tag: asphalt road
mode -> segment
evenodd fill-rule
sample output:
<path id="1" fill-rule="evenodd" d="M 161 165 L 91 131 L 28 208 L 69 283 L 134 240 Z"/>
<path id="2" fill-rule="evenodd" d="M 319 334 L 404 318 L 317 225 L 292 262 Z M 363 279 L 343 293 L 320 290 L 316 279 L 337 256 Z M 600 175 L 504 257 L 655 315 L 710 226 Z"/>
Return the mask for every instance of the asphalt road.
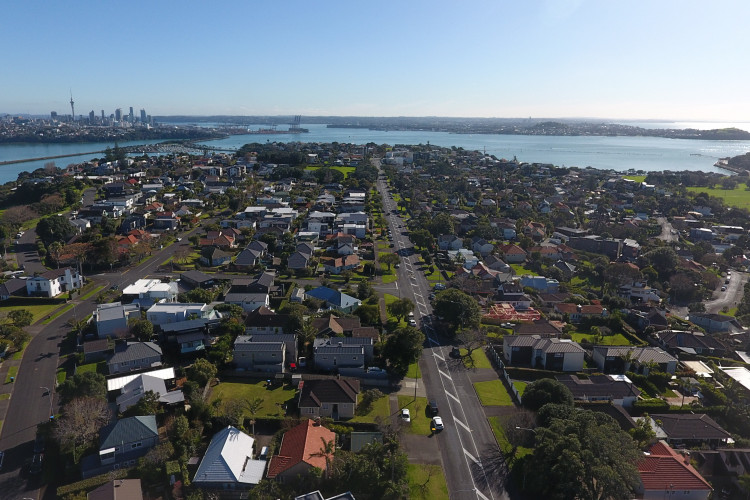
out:
<path id="1" fill-rule="evenodd" d="M 719 287 L 715 291 L 715 298 L 709 301 L 705 302 L 706 312 L 711 313 L 719 313 L 725 306 L 729 309 L 733 308 L 737 304 L 741 301 L 744 294 L 744 286 L 748 279 L 748 273 L 733 271 L 729 284 L 725 284 L 726 277 L 722 277 Z M 721 291 L 722 285 L 727 287 L 726 291 Z"/>
<path id="2" fill-rule="evenodd" d="M 402 298 L 409 298 L 415 302 L 415 318 L 427 337 L 427 346 L 422 353 L 423 379 L 428 397 L 436 400 L 446 428 L 434 437 L 438 441 L 444 471 L 451 499 L 467 499 L 496 500 L 509 498 L 503 486 L 505 480 L 496 473 L 500 451 L 467 372 L 462 363 L 449 357 L 452 345 L 437 337 L 432 325 L 432 308 L 428 299 L 432 289 L 425 276 L 418 268 L 419 255 L 412 251 L 412 245 L 407 236 L 403 220 L 392 212 L 397 206 L 388 192 L 385 180 L 378 180 L 378 188 L 383 196 L 386 218 L 392 234 L 394 245 L 402 257 L 401 264 L 398 270 L 398 295 Z"/>
<path id="3" fill-rule="evenodd" d="M 662 229 L 661 234 L 657 238 L 666 242 L 677 242 L 679 239 L 677 232 L 665 217 L 658 217 L 657 222 L 661 225 Z"/>
<path id="4" fill-rule="evenodd" d="M 0 479 L 0 497 L 4 500 L 30 498 L 55 498 L 54 490 L 44 491 L 36 478 L 27 476 L 26 466 L 31 459 L 37 424 L 48 421 L 50 413 L 50 396 L 43 387 L 52 389 L 54 412 L 58 411 L 58 397 L 54 391 L 61 344 L 69 330 L 67 324 L 70 319 L 81 319 L 92 313 L 96 307 L 95 296 L 86 300 L 74 299 L 75 307 L 45 325 L 40 322 L 26 330 L 33 336 L 24 354 L 16 379 L 7 412 L 4 418 L 0 435 L 0 447 L 6 454 Z M 154 253 L 153 257 L 144 263 L 119 272 L 101 274 L 87 278 L 99 285 L 109 286 L 116 284 L 120 287 L 157 272 L 157 268 L 181 246 L 178 242 Z M 193 232 L 201 231 L 200 227 L 180 236 L 186 240 Z"/>

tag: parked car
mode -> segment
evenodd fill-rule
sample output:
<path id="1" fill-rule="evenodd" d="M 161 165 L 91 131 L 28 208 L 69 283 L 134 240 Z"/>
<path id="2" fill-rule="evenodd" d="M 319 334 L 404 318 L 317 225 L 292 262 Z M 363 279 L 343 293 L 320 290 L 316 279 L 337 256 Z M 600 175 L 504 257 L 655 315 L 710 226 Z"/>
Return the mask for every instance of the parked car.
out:
<path id="1" fill-rule="evenodd" d="M 725 285 L 721 287 L 721 291 L 726 291 L 727 289 L 727 288 Z"/>
<path id="2" fill-rule="evenodd" d="M 441 431 L 444 429 L 444 425 L 441 417 L 435 415 L 432 419 L 431 427 L 433 431 Z"/>
<path id="3" fill-rule="evenodd" d="M 415 320 L 416 319 L 411 318 L 408 321 L 409 325 L 416 328 L 417 324 Z"/>
<path id="4" fill-rule="evenodd" d="M 445 285 L 441 283 L 436 283 L 434 287 L 435 290 L 445 290 Z"/>
<path id="5" fill-rule="evenodd" d="M 34 444 L 34 448 L 33 450 L 35 454 L 40 454 L 44 452 L 45 450 L 45 439 L 43 435 L 37 435 Z"/>
<path id="6" fill-rule="evenodd" d="M 30 474 L 34 474 L 35 475 L 41 473 L 42 469 L 43 462 L 43 458 L 44 458 L 42 453 L 35 453 L 32 459 L 29 470 Z"/>
<path id="7" fill-rule="evenodd" d="M 405 408 L 404 407 L 401 411 L 401 419 L 405 422 L 409 424 L 411 420 L 410 415 L 410 410 Z"/>
<path id="8" fill-rule="evenodd" d="M 430 399 L 429 402 L 428 408 L 432 416 L 434 416 L 438 415 L 438 407 L 437 403 L 435 399 Z"/>
<path id="9" fill-rule="evenodd" d="M 0 451 L 0 470 L 2 470 L 3 463 L 4 459 L 4 452 L 2 451 Z"/>

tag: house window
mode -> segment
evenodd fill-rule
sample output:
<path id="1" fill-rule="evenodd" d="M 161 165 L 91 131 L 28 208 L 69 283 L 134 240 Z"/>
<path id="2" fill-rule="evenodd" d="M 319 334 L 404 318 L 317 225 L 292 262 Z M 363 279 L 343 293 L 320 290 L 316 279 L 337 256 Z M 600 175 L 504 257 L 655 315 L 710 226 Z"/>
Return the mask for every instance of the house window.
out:
<path id="1" fill-rule="evenodd" d="M 326 403 L 325 403 L 322 405 L 323 409 L 328 409 L 329 405 Z"/>
<path id="2" fill-rule="evenodd" d="M 134 443 L 131 445 L 131 449 L 139 448 L 142 447 L 142 442 L 136 442 L 138 443 Z"/>

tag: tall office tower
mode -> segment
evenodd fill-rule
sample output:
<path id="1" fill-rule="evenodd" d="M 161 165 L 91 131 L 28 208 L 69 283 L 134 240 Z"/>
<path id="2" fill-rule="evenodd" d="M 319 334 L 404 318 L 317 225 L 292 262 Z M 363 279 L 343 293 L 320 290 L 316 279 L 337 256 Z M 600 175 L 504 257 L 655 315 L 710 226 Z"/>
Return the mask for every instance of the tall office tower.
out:
<path id="1" fill-rule="evenodd" d="M 132 105 L 129 109 L 129 122 L 132 123 L 134 122 L 134 111 Z"/>
<path id="2" fill-rule="evenodd" d="M 73 98 L 72 97 L 72 91 L 71 89 L 70 96 L 71 114 L 72 120 L 75 121 L 74 102 Z"/>
<path id="3" fill-rule="evenodd" d="M 145 110 L 146 109 L 141 109 L 140 112 L 140 119 L 141 123 L 145 124 L 147 121 L 147 116 Z"/>
<path id="4" fill-rule="evenodd" d="M 93 126 L 95 119 L 95 113 L 92 109 L 89 114 L 89 124 L 92 124 Z"/>
<path id="5" fill-rule="evenodd" d="M 103 108 L 101 111 L 101 119 L 103 123 L 105 120 L 105 116 Z"/>
<path id="6" fill-rule="evenodd" d="M 51 120 L 57 120 L 58 116 L 57 112 L 56 111 L 52 111 L 50 115 L 51 116 Z"/>
<path id="7" fill-rule="evenodd" d="M 115 120 L 119 122 L 120 121 L 122 120 L 122 112 L 121 108 L 117 108 L 115 112 Z"/>

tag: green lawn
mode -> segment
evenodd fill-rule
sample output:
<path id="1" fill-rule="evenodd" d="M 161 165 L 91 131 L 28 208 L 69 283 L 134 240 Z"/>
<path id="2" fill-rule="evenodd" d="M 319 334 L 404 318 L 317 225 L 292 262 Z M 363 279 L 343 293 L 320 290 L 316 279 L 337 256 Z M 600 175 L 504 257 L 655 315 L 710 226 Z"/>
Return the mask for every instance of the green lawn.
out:
<path id="1" fill-rule="evenodd" d="M 398 300 L 400 298 L 390 294 L 384 294 L 384 298 L 386 306 L 386 312 L 388 320 L 391 321 L 396 322 L 396 318 L 392 316 L 388 310 L 388 305 Z M 400 320 L 398 324 L 399 327 L 406 326 L 407 324 L 405 320 Z"/>
<path id="2" fill-rule="evenodd" d="M 417 397 L 416 402 L 413 396 L 399 395 L 398 400 L 399 409 L 406 408 L 410 410 L 411 422 L 404 425 L 408 432 L 414 434 L 427 435 L 431 434 L 430 424 L 432 419 L 426 415 L 427 399 L 423 397 Z"/>
<path id="3" fill-rule="evenodd" d="M 527 382 L 519 381 L 513 381 L 513 384 L 516 389 L 519 393 L 519 395 L 523 396 L 523 394 L 527 385 Z"/>
<path id="4" fill-rule="evenodd" d="M 478 368 L 476 369 L 485 368 L 492 368 L 491 364 L 483 350 L 479 349 L 475 349 L 472 353 L 471 358 L 473 361 L 473 365 L 467 357 L 468 351 L 467 349 L 460 349 L 460 353 L 465 366 L 471 368 Z"/>
<path id="5" fill-rule="evenodd" d="M 58 385 L 63 383 L 66 379 L 67 378 L 67 374 L 66 370 L 62 368 L 58 368 L 56 375 L 56 381 Z"/>
<path id="6" fill-rule="evenodd" d="M 442 468 L 438 465 L 416 464 L 408 464 L 407 473 L 409 484 L 409 498 L 412 500 L 449 500 L 449 494 L 446 482 Z"/>
<path id="7" fill-rule="evenodd" d="M 500 417 L 487 417 L 493 432 L 503 454 L 507 456 L 512 450 L 512 446 L 508 441 L 504 430 L 502 418 Z M 526 455 L 533 453 L 533 448 L 518 447 L 516 451 L 516 459 L 521 458 Z"/>
<path id="8" fill-rule="evenodd" d="M 473 384 L 482 405 L 487 406 L 513 406 L 514 404 L 510 395 L 503 384 L 500 380 L 491 380 L 489 381 L 477 382 Z"/>
<path id="9" fill-rule="evenodd" d="M 41 304 L 34 304 L 30 299 L 21 304 L 5 305 L 0 305 L 0 315 L 5 315 L 12 310 L 19 308 L 25 309 L 32 313 L 33 317 L 32 324 L 49 315 L 58 308 L 62 307 L 65 303 Z"/>
<path id="10" fill-rule="evenodd" d="M 738 183 L 733 190 L 727 190 L 720 187 L 714 187 L 710 188 L 706 187 L 687 187 L 687 192 L 700 193 L 707 192 L 710 196 L 714 196 L 723 200 L 726 205 L 742 208 L 750 209 L 750 192 L 745 183 Z"/>
<path id="11" fill-rule="evenodd" d="M 28 345 L 28 341 L 24 343 L 20 350 L 17 351 L 12 354 L 9 359 L 14 360 L 21 360 L 25 351 L 25 349 Z"/>
<path id="12" fill-rule="evenodd" d="M 11 366 L 8 368 L 8 372 L 6 376 L 5 383 L 6 384 L 11 383 L 11 377 L 16 377 L 18 372 L 19 368 L 18 366 Z"/>
<path id="13" fill-rule="evenodd" d="M 373 402 L 372 406 L 369 412 L 363 415 L 355 415 L 355 417 L 347 421 L 349 422 L 358 423 L 375 423 L 377 417 L 379 417 L 386 423 L 391 413 L 388 396 L 383 396 Z"/>
<path id="14" fill-rule="evenodd" d="M 45 324 L 49 324 L 55 319 L 75 307 L 75 306 L 76 305 L 71 303 L 63 308 L 58 310 L 52 314 L 46 319 L 41 323 Z"/>
<path id="15" fill-rule="evenodd" d="M 89 372 L 94 373 L 106 374 L 106 361 L 100 361 L 100 362 L 84 364 L 80 365 L 76 368 L 76 373 L 85 373 Z"/>
<path id="16" fill-rule="evenodd" d="M 88 299 L 106 287 L 103 285 L 99 286 L 88 292 L 84 295 L 80 297 L 80 300 L 84 300 Z"/>
<path id="17" fill-rule="evenodd" d="M 644 182 L 647 176 L 645 175 L 624 175 L 623 178 L 635 181 L 639 183 Z"/>
<path id="18" fill-rule="evenodd" d="M 5 394 L 0 394 L 0 401 L 10 399 L 10 393 L 3 393 Z"/>
<path id="19" fill-rule="evenodd" d="M 615 335 L 604 336 L 601 345 L 633 345 L 630 341 L 621 334 L 613 334 Z M 573 333 L 571 336 L 574 341 L 580 343 L 584 339 L 586 339 L 593 344 L 594 336 L 590 334 L 580 333 Z"/>
<path id="20" fill-rule="evenodd" d="M 407 373 L 405 377 L 406 378 L 417 379 L 421 378 L 421 371 L 419 367 L 418 362 L 414 362 L 409 365 Z"/>
<path id="21" fill-rule="evenodd" d="M 255 417 L 282 417 L 286 414 L 280 405 L 291 403 L 297 394 L 296 388 L 288 384 L 282 386 L 275 382 L 271 389 L 266 388 L 266 380 L 248 379 L 241 382 L 222 382 L 211 390 L 209 402 L 213 402 L 219 399 L 225 401 L 240 399 L 247 401 L 257 398 L 261 398 L 263 402 L 260 410 Z M 250 418 L 250 414 L 246 412 L 246 416 Z"/>
<path id="22" fill-rule="evenodd" d="M 344 174 L 344 178 L 347 178 L 349 174 L 355 171 L 356 167 L 342 166 L 329 166 L 327 167 L 333 170 L 336 170 Z M 304 169 L 314 171 L 324 167 L 322 166 L 308 166 Z"/>
<path id="23" fill-rule="evenodd" d="M 510 264 L 516 275 L 529 275 L 536 276 L 539 274 L 535 272 L 534 272 L 520 264 Z"/>

